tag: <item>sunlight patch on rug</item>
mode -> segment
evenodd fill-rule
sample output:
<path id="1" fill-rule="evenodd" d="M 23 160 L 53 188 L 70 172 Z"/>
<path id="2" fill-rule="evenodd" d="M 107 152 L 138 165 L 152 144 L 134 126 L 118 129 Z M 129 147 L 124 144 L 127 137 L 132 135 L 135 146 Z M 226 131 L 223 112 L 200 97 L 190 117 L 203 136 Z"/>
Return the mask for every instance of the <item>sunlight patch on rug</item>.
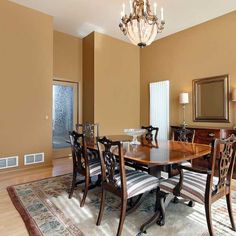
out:
<path id="1" fill-rule="evenodd" d="M 120 200 L 111 194 L 107 194 L 106 205 L 103 218 L 100 226 L 96 226 L 96 222 L 99 210 L 101 189 L 97 188 L 89 191 L 84 208 L 79 207 L 82 194 L 80 186 L 74 193 L 72 198 L 68 200 L 68 192 L 71 182 L 71 175 L 64 175 L 24 184 L 9 187 L 8 192 L 15 206 L 20 213 L 25 223 L 30 235 L 56 236 L 102 236 L 100 235 L 109 236 L 116 235 L 119 221 L 120 205 Z M 208 235 L 205 215 L 204 206 L 196 203 L 195 207 L 191 208 L 182 203 L 176 204 L 171 203 L 166 210 L 166 224 L 162 227 L 154 225 L 148 229 L 146 236 L 156 235 L 169 236 L 173 235 L 180 236 L 190 236 L 193 231 L 195 236 L 202 236 Z M 153 214 L 155 201 L 155 193 L 147 195 L 149 196 L 136 211 L 126 217 L 122 234 L 124 236 L 141 236 L 139 229 L 142 224 Z M 212 205 L 213 221 L 215 235 L 234 236 L 236 233 L 231 230 L 225 199 L 221 199 Z M 236 191 L 233 194 L 233 204 L 234 214 L 236 217 Z"/>

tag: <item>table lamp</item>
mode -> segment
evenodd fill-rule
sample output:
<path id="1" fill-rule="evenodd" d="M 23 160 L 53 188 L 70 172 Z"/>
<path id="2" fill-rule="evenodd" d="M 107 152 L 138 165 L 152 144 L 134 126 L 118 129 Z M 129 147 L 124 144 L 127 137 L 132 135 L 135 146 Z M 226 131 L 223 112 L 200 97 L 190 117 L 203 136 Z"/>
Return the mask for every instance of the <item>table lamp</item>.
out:
<path id="1" fill-rule="evenodd" d="M 185 126 L 186 128 L 187 124 L 185 120 L 185 107 L 187 103 L 188 105 L 189 101 L 189 97 L 188 93 L 184 92 L 182 92 L 181 94 L 180 92 L 179 99 L 179 103 L 182 105 L 183 109 L 183 123 L 181 124 L 184 128 Z"/>

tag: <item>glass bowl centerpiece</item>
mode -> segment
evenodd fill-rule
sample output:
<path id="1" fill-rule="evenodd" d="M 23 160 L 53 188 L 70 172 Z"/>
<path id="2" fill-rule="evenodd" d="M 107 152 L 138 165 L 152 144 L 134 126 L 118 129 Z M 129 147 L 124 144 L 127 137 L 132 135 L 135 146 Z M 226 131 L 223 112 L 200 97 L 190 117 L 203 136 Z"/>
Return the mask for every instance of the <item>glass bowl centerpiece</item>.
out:
<path id="1" fill-rule="evenodd" d="M 139 145 L 140 145 L 140 143 L 137 139 L 137 137 L 142 135 L 147 131 L 144 129 L 124 129 L 124 133 L 129 136 L 132 136 L 133 138 L 133 139 L 130 143 L 130 144 Z"/>

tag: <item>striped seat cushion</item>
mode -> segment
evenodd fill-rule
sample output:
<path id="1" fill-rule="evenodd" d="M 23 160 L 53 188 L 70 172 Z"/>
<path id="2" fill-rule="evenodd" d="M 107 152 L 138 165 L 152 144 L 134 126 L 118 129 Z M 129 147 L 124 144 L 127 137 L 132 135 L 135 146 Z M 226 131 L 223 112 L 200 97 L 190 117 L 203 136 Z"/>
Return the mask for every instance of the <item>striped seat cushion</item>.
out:
<path id="1" fill-rule="evenodd" d="M 184 199 L 188 199 L 193 200 L 200 203 L 204 203 L 205 196 L 205 192 L 207 175 L 205 174 L 201 174 L 194 172 L 188 171 L 184 171 L 183 186 L 182 190 L 181 191 L 180 196 L 184 198 Z M 161 181 L 160 184 L 160 189 L 166 192 L 168 192 L 172 193 L 176 185 L 179 181 L 179 175 L 173 177 L 166 180 Z M 214 176 L 213 181 L 213 186 L 215 186 L 218 182 L 218 178 Z"/>
<path id="2" fill-rule="evenodd" d="M 155 177 L 143 172 L 132 170 L 126 170 L 126 183 L 128 199 L 135 196 L 157 188 L 159 182 L 158 178 Z M 120 174 L 116 174 L 115 177 L 117 186 L 120 187 L 121 187 L 121 181 Z"/>
<path id="3" fill-rule="evenodd" d="M 91 160 L 95 159 L 99 159 L 99 154 L 97 150 L 95 150 L 87 149 L 87 151 L 88 159 Z"/>
<path id="4" fill-rule="evenodd" d="M 101 166 L 100 159 L 93 159 L 89 161 L 89 164 L 90 176 L 95 176 L 101 174 Z"/>

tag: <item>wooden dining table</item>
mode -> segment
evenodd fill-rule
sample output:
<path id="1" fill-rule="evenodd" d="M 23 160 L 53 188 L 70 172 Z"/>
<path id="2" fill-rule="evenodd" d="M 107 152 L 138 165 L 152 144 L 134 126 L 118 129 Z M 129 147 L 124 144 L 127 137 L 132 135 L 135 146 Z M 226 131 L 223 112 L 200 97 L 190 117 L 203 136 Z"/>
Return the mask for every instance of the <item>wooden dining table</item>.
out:
<path id="1" fill-rule="evenodd" d="M 126 135 L 107 135 L 108 138 L 114 141 L 121 141 L 123 145 L 123 154 L 126 161 L 130 161 L 142 165 L 147 166 L 150 170 L 151 174 L 158 176 L 160 168 L 167 165 L 177 164 L 186 161 L 190 161 L 197 158 L 210 154 L 211 150 L 211 146 L 204 144 L 181 142 L 170 140 L 160 140 L 156 141 L 148 142 L 144 139 L 140 139 L 140 145 L 133 145 L 129 142 L 133 139 Z M 86 146 L 90 149 L 97 150 L 96 142 L 88 142 Z M 114 154 L 116 154 L 115 151 L 114 149 Z"/>
<path id="2" fill-rule="evenodd" d="M 160 177 L 161 170 L 163 169 L 163 166 L 173 165 L 181 163 L 185 161 L 190 161 L 194 159 L 202 157 L 211 153 L 211 146 L 204 144 L 181 142 L 170 140 L 163 141 L 161 140 L 156 141 L 148 142 L 143 139 L 140 140 L 140 145 L 133 145 L 129 143 L 132 139 L 128 136 L 122 135 L 109 135 L 108 138 L 114 141 L 121 141 L 123 145 L 123 154 L 126 161 L 129 162 L 138 163 L 136 164 L 147 166 L 150 174 Z M 156 211 L 153 216 L 146 222 L 141 226 L 141 231 L 144 232 L 150 226 L 156 222 L 158 218 L 158 214 Z M 87 143 L 88 148 L 93 150 L 97 150 L 97 146 L 95 142 Z M 116 149 L 112 152 L 116 155 Z M 168 205 L 168 201 L 166 201 L 166 205 Z"/>

